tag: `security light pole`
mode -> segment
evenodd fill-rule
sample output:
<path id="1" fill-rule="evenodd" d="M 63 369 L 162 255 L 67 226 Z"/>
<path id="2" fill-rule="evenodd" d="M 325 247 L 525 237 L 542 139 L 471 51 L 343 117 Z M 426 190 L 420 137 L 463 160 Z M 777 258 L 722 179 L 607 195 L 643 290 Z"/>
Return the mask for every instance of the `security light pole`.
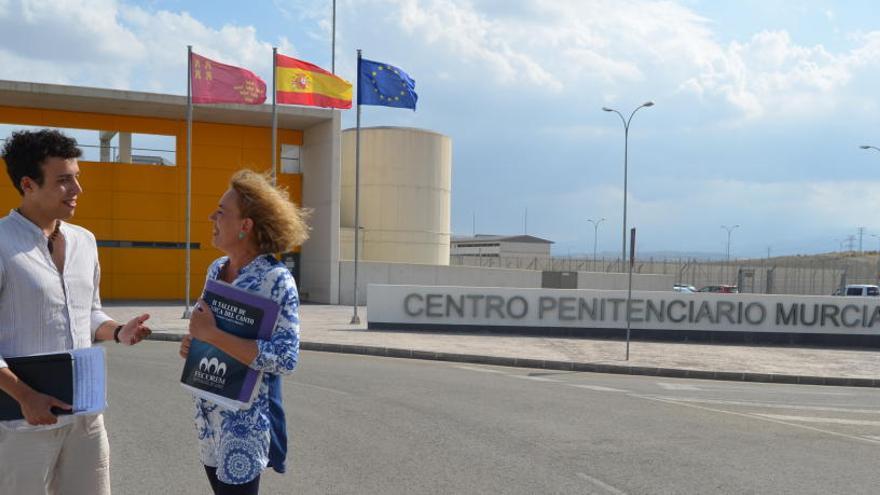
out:
<path id="1" fill-rule="evenodd" d="M 623 206 L 622 244 L 621 264 L 626 258 L 627 230 L 627 189 L 628 161 L 628 136 L 630 123 L 634 115 L 639 109 L 653 106 L 655 104 L 649 100 L 633 110 L 628 119 L 624 118 L 623 114 L 616 110 L 608 107 L 602 107 L 603 111 L 616 113 L 620 118 L 623 124 L 625 133 L 624 173 Z"/>
<path id="2" fill-rule="evenodd" d="M 593 262 L 592 264 L 595 272 L 595 265 L 597 257 L 597 240 L 598 228 L 600 223 L 607 220 L 603 217 L 597 221 L 592 219 L 587 219 L 587 221 L 593 224 L 594 228 L 593 258 Z"/>
<path id="3" fill-rule="evenodd" d="M 730 259 L 730 244 L 731 234 L 733 230 L 740 227 L 738 224 L 731 227 L 728 227 L 722 224 L 721 228 L 727 230 L 727 245 L 726 254 L 727 262 L 729 265 Z"/>

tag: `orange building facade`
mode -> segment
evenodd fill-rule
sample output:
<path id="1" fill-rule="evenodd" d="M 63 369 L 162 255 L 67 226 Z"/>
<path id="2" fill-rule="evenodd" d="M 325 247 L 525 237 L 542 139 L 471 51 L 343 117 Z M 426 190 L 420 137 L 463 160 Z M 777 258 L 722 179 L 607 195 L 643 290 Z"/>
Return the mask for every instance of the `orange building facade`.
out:
<path id="1" fill-rule="evenodd" d="M 187 150 L 186 98 L 175 96 L 0 81 L 0 122 L 8 132 L 17 128 L 45 127 L 160 136 L 173 143 L 173 163 L 126 163 L 117 158 L 105 161 L 92 152 L 80 160 L 82 193 L 72 222 L 91 230 L 98 241 L 102 272 L 101 291 L 103 299 L 185 299 L 186 276 L 185 249 L 186 244 Z M 297 149 L 297 162 L 291 167 L 279 167 L 278 182 L 287 187 L 295 203 L 312 209 L 312 251 L 307 245 L 285 258 L 298 263 L 291 267 L 298 279 L 303 298 L 332 303 L 338 271 L 338 218 L 338 200 L 334 208 L 333 189 L 338 190 L 339 124 L 338 111 L 283 106 L 279 113 L 276 152 L 280 158 L 283 149 Z M 192 130 L 192 185 L 190 299 L 199 296 L 208 264 L 222 253 L 211 246 L 211 226 L 208 219 L 233 172 L 244 167 L 263 172 L 272 169 L 271 106 L 216 105 L 195 107 Z M 0 182 L 0 210 L 3 214 L 18 205 L 20 196 L 7 177 Z M 304 195 L 305 183 L 311 178 L 314 190 Z"/>

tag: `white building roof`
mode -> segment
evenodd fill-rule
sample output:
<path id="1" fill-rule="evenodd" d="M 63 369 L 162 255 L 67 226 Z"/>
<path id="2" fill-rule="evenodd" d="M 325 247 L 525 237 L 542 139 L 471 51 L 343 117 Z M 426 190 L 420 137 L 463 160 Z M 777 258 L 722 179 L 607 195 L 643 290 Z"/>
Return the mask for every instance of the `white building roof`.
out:
<path id="1" fill-rule="evenodd" d="M 549 240 L 529 235 L 512 235 L 514 236 L 496 235 L 478 234 L 475 236 L 454 236 L 451 241 L 452 243 L 475 242 L 507 242 L 532 243 L 553 244 L 554 242 Z"/>

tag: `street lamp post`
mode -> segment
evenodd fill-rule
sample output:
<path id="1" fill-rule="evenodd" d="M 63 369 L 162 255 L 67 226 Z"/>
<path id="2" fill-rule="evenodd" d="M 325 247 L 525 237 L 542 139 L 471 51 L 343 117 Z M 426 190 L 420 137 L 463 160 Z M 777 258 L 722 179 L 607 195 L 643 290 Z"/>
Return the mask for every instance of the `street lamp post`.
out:
<path id="1" fill-rule="evenodd" d="M 727 237 L 726 260 L 726 266 L 727 266 L 726 270 L 730 271 L 730 246 L 731 234 L 733 230 L 740 227 L 738 224 L 731 227 L 728 227 L 722 224 L 721 228 L 727 230 Z"/>
<path id="2" fill-rule="evenodd" d="M 587 219 L 587 221 L 593 224 L 594 228 L 594 235 L 593 258 L 592 267 L 595 272 L 595 265 L 597 257 L 597 240 L 598 228 L 600 223 L 607 220 L 603 217 L 597 221 L 591 219 Z"/>
<path id="3" fill-rule="evenodd" d="M 630 123 L 635 113 L 641 108 L 650 107 L 654 105 L 653 101 L 648 101 L 633 110 L 628 119 L 624 118 L 623 114 L 616 110 L 608 107 L 602 107 L 603 111 L 616 113 L 620 118 L 624 126 L 625 134 L 624 174 L 623 208 L 622 244 L 621 264 L 626 258 L 627 230 L 627 197 L 628 155 L 628 135 Z"/>
<path id="4" fill-rule="evenodd" d="M 731 227 L 728 227 L 722 224 L 721 228 L 727 230 L 727 245 L 726 254 L 727 262 L 729 265 L 730 259 L 730 244 L 731 234 L 733 230 L 740 227 L 738 224 Z"/>

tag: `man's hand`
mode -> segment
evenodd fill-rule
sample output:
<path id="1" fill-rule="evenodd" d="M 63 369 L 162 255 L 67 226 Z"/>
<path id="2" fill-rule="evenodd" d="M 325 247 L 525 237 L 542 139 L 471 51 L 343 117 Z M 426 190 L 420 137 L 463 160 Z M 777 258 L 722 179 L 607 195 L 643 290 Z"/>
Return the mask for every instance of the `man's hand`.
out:
<path id="1" fill-rule="evenodd" d="M 151 330 L 143 323 L 150 317 L 149 314 L 143 314 L 128 321 L 120 331 L 118 336 L 121 344 L 128 345 L 133 345 L 141 341 L 151 334 Z"/>
<path id="2" fill-rule="evenodd" d="M 190 350 L 191 343 L 192 339 L 192 335 L 187 334 L 183 336 L 183 337 L 180 343 L 179 354 L 182 358 L 186 359 Z"/>
<path id="3" fill-rule="evenodd" d="M 200 298 L 195 304 L 195 308 L 190 317 L 189 334 L 193 337 L 202 341 L 210 343 L 212 338 L 215 333 L 220 331 L 216 326 L 216 322 L 213 314 L 207 303 Z"/>
<path id="4" fill-rule="evenodd" d="M 25 395 L 19 403 L 25 420 L 31 425 L 49 425 L 57 423 L 57 418 L 55 414 L 51 412 L 51 408 L 55 407 L 66 410 L 72 410 L 72 406 L 54 397 L 31 390 L 30 392 Z"/>

